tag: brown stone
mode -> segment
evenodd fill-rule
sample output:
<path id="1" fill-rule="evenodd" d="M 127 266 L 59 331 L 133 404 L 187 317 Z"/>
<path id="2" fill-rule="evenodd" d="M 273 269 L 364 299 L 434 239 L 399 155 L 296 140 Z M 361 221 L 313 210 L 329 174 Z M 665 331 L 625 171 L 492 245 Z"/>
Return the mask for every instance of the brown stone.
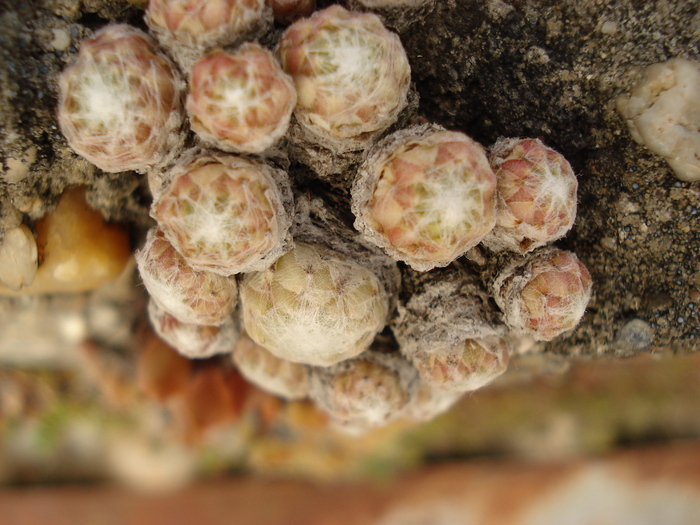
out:
<path id="1" fill-rule="evenodd" d="M 36 223 L 37 241 L 40 263 L 33 283 L 16 292 L 4 286 L 0 286 L 0 295 L 28 295 L 62 293 L 73 293 L 93 290 L 116 279 L 123 270 L 130 256 L 130 246 L 128 234 L 122 226 L 106 224 L 100 213 L 90 208 L 85 199 L 85 187 L 69 187 L 64 191 L 54 212 L 50 213 Z"/>

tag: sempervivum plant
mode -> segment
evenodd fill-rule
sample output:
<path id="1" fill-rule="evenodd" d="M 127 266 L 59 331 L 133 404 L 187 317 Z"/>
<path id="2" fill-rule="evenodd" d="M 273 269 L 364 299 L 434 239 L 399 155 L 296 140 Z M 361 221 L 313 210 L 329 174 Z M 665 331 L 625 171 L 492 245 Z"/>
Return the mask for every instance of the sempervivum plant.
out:
<path id="1" fill-rule="evenodd" d="M 294 249 L 281 257 L 267 270 L 246 275 L 241 282 L 241 302 L 245 327 L 250 337 L 278 357 L 295 362 L 321 366 L 328 366 L 356 355 L 368 348 L 376 333 L 384 327 L 388 311 L 388 297 L 383 285 L 373 273 L 342 255 L 319 246 L 296 243 Z"/>
<path id="2" fill-rule="evenodd" d="M 403 415 L 404 410 L 414 396 L 418 381 L 415 369 L 398 355 L 379 352 L 370 350 L 355 358 L 337 364 L 328 368 L 314 368 L 311 373 L 310 397 L 329 415 L 332 421 L 344 429 L 353 432 L 359 432 L 382 425 Z"/>
<path id="3" fill-rule="evenodd" d="M 193 66 L 188 97 L 186 105 L 193 131 L 207 143 L 226 151 L 249 153 L 260 153 L 272 146 L 286 132 L 296 100 L 296 92 L 290 77 L 283 72 L 270 52 L 255 43 L 247 43 L 232 53 L 217 49 L 201 59 Z"/>
<path id="4" fill-rule="evenodd" d="M 177 132 L 182 125 L 184 117 L 182 109 L 182 80 L 166 56 L 157 51 L 153 39 L 138 29 L 125 25 L 109 25 L 82 42 L 77 60 L 62 72 L 59 81 L 59 95 L 58 118 L 61 129 L 71 148 L 104 171 L 111 172 L 134 170 L 143 172 L 174 157 L 180 149 L 183 139 Z"/>
<path id="5" fill-rule="evenodd" d="M 193 268 L 228 275 L 266 268 L 290 247 L 291 239 L 289 228 L 292 222 L 287 211 L 292 201 L 291 191 L 286 173 L 260 161 L 195 149 L 187 152 L 167 175 L 165 184 L 156 195 L 150 212 L 177 250 Z"/>
<path id="6" fill-rule="evenodd" d="M 405 262 L 416 270 L 426 271 L 438 266 L 445 266 L 479 243 L 494 226 L 496 178 L 480 145 L 462 133 L 448 131 L 436 125 L 424 125 L 396 132 L 379 143 L 362 165 L 352 189 L 352 210 L 356 217 L 355 227 L 394 258 Z"/>
<path id="7" fill-rule="evenodd" d="M 423 381 L 438 389 L 461 392 L 466 392 L 479 389 L 492 381 L 506 370 L 508 362 L 509 354 L 506 340 L 498 337 L 481 339 L 468 339 L 462 342 L 445 347 L 432 348 L 423 348 L 406 356 L 418 370 Z"/>
<path id="8" fill-rule="evenodd" d="M 559 335 L 576 327 L 583 315 L 591 297 L 592 283 L 589 272 L 573 253 L 553 248 L 534 253 L 524 260 L 519 259 L 499 275 L 493 283 L 493 294 L 496 302 L 503 312 L 506 324 L 515 332 L 531 335 L 535 340 L 550 341 Z"/>
<path id="9" fill-rule="evenodd" d="M 180 60 L 185 62 L 210 47 L 233 44 L 252 34 L 259 28 L 264 28 L 272 22 L 271 13 L 264 0 L 149 0 L 145 20 L 163 46 L 170 49 Z"/>
<path id="10" fill-rule="evenodd" d="M 233 316 L 228 316 L 220 326 L 212 326 L 182 322 L 159 306 L 155 300 L 151 298 L 148 305 L 148 313 L 150 322 L 158 336 L 185 357 L 196 359 L 207 358 L 217 354 L 230 353 L 236 343 L 239 334 L 236 322 Z"/>
<path id="11" fill-rule="evenodd" d="M 209 272 L 193 270 L 164 236 L 161 230 L 153 228 L 148 233 L 145 245 L 136 254 L 136 259 L 142 280 L 149 293 L 159 306 L 183 323 L 191 323 L 205 325 L 221 325 L 229 319 L 235 308 L 237 300 L 237 285 L 234 279 Z"/>
<path id="12" fill-rule="evenodd" d="M 308 395 L 309 387 L 309 367 L 278 358 L 261 346 L 257 344 L 244 333 L 233 348 L 232 359 L 237 368 L 246 379 L 260 388 L 280 397 L 291 400 L 304 398 Z"/>
<path id="13" fill-rule="evenodd" d="M 158 228 L 150 228 L 144 246 L 136 252 L 136 259 L 143 284 L 160 307 L 183 323 L 210 325 L 221 325 L 233 314 L 236 305 L 238 288 L 235 279 L 209 272 L 198 271 L 191 268 Z"/>
<path id="14" fill-rule="evenodd" d="M 536 139 L 501 139 L 492 148 L 490 161 L 497 178 L 498 189 L 497 200 L 497 222 L 494 228 L 484 240 L 486 246 L 496 251 L 506 249 L 520 253 L 526 253 L 564 236 L 573 225 L 577 208 L 577 180 L 569 163 L 563 156 Z"/>
<path id="15" fill-rule="evenodd" d="M 337 152 L 363 148 L 372 138 L 395 122 L 400 112 L 406 105 L 410 79 L 410 68 L 405 52 L 397 35 L 388 31 L 376 15 L 350 12 L 336 4 L 291 25 L 278 42 L 278 51 L 284 70 L 293 77 L 298 96 L 295 115 L 311 142 L 317 142 Z"/>

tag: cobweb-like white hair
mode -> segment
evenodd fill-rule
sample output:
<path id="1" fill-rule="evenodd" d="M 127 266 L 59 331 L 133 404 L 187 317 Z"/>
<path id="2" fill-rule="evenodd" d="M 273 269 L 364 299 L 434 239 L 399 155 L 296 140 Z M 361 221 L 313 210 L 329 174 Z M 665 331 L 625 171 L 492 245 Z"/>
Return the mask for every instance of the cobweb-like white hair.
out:
<path id="1" fill-rule="evenodd" d="M 550 243 L 564 236 L 573 226 L 577 210 L 577 179 L 569 162 L 560 154 L 545 145 L 538 139 L 499 139 L 491 150 L 490 161 L 498 180 L 496 226 L 484 239 L 484 245 L 495 251 L 508 250 L 523 254 Z"/>
<path id="2" fill-rule="evenodd" d="M 327 366 L 361 353 L 369 346 L 376 333 L 384 327 L 388 311 L 388 298 L 383 285 L 373 273 L 342 255 L 321 247 L 297 243 L 293 250 L 283 256 L 267 270 L 246 275 L 241 282 L 241 302 L 245 328 L 252 339 L 280 358 L 295 362 L 321 366 Z"/>
<path id="3" fill-rule="evenodd" d="M 160 307 L 152 297 L 148 305 L 148 313 L 150 322 L 158 336 L 182 355 L 191 359 L 201 359 L 208 358 L 214 355 L 230 353 L 239 337 L 238 327 L 234 317 L 230 315 L 220 326 L 209 326 L 190 323 L 183 323 Z"/>
<path id="4" fill-rule="evenodd" d="M 152 298 L 157 302 L 160 307 L 182 322 L 206 325 L 219 325 L 225 322 L 232 314 L 237 303 L 237 287 L 235 279 L 208 272 L 194 270 L 188 266 L 183 258 L 167 240 L 159 229 L 153 227 L 148 233 L 146 241 L 142 249 L 136 252 L 136 259 L 142 280 Z"/>
<path id="5" fill-rule="evenodd" d="M 341 429 L 351 433 L 360 433 L 374 427 L 381 426 L 404 415 L 404 411 L 415 395 L 418 382 L 416 370 L 398 354 L 391 354 L 370 350 L 357 357 L 326 368 L 316 368 L 312 370 L 310 396 L 330 417 Z"/>
<path id="6" fill-rule="evenodd" d="M 104 171 L 115 172 L 130 170 L 145 172 L 151 167 L 165 165 L 178 154 L 184 141 L 184 134 L 179 132 L 184 120 L 181 96 L 185 85 L 166 56 L 156 51 L 155 43 L 151 37 L 139 30 L 126 25 L 109 25 L 82 42 L 77 60 L 62 73 L 59 79 L 59 97 L 58 118 L 61 129 L 71 148 Z"/>
<path id="7" fill-rule="evenodd" d="M 406 106 L 410 79 L 410 68 L 407 57 L 398 36 L 388 31 L 375 14 L 351 12 L 338 5 L 333 5 L 291 25 L 278 42 L 278 51 L 284 70 L 293 77 L 299 99 L 294 113 L 298 121 L 307 132 L 309 142 L 317 142 L 334 151 L 341 152 L 361 148 L 372 138 L 395 122 L 401 110 Z"/>
<path id="8" fill-rule="evenodd" d="M 438 389 L 460 392 L 467 392 L 476 390 L 488 384 L 503 373 L 507 367 L 509 356 L 508 344 L 506 338 L 492 337 L 481 339 L 468 339 L 456 344 L 439 347 L 426 347 L 406 354 L 406 356 L 418 370 L 423 380 Z"/>
<path id="9" fill-rule="evenodd" d="M 256 43 L 247 43 L 232 52 L 217 49 L 198 61 L 193 67 L 188 98 L 186 105 L 193 131 L 206 143 L 226 151 L 245 153 L 261 153 L 273 146 L 287 131 L 293 109 L 296 103 L 296 93 L 291 78 L 283 72 L 271 53 Z"/>
<path id="10" fill-rule="evenodd" d="M 166 176 L 166 183 L 155 196 L 151 212 L 168 239 L 193 269 L 226 275 L 261 270 L 267 267 L 292 246 L 290 233 L 292 200 L 290 184 L 285 172 L 261 161 L 194 148 L 186 152 Z"/>
<path id="11" fill-rule="evenodd" d="M 592 282 L 589 272 L 573 253 L 553 248 L 546 248 L 532 254 L 523 260 L 519 258 L 501 272 L 492 285 L 493 297 L 504 314 L 504 321 L 515 333 L 526 334 L 540 341 L 550 341 L 559 335 L 576 327 L 583 315 L 592 293 Z"/>
<path id="12" fill-rule="evenodd" d="M 309 391 L 309 367 L 301 364 L 292 362 L 276 357 L 263 347 L 257 344 L 244 333 L 236 344 L 232 354 L 232 359 L 237 368 L 246 379 L 260 388 L 273 394 L 290 400 L 301 399 L 307 396 Z"/>
<path id="13" fill-rule="evenodd" d="M 375 146 L 361 166 L 352 188 L 352 210 L 356 217 L 355 226 L 368 240 L 381 247 L 393 258 L 405 262 L 416 270 L 423 271 L 447 265 L 480 242 L 495 224 L 495 201 L 496 179 L 482 147 L 463 133 L 448 131 L 438 125 L 421 125 L 401 130 L 388 136 Z"/>

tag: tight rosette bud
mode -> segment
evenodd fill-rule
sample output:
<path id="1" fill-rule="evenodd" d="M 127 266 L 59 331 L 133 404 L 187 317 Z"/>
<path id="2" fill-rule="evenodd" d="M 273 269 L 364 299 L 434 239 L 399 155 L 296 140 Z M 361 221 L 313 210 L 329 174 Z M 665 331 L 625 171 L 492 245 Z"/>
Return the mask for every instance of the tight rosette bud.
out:
<path id="1" fill-rule="evenodd" d="M 278 51 L 284 69 L 294 80 L 298 97 L 295 115 L 299 123 L 309 134 L 310 142 L 319 143 L 337 152 L 361 149 L 375 136 L 393 124 L 406 104 L 410 80 L 410 66 L 398 36 L 388 31 L 374 14 L 350 12 L 336 4 L 291 25 L 279 40 Z"/>
<path id="2" fill-rule="evenodd" d="M 328 368 L 316 368 L 312 370 L 310 396 L 330 417 L 332 421 L 347 431 L 360 432 L 383 425 L 402 416 L 404 410 L 414 395 L 418 380 L 415 369 L 398 355 L 371 351 L 367 351 L 360 356 L 337 364 Z"/>
<path id="3" fill-rule="evenodd" d="M 474 391 L 486 385 L 505 372 L 508 363 L 509 353 L 506 340 L 497 337 L 482 339 L 469 339 L 457 344 L 439 348 L 428 348 L 419 350 L 410 354 L 408 358 L 418 370 L 423 381 L 438 389 L 460 392 Z"/>
<path id="4" fill-rule="evenodd" d="M 384 249 L 393 258 L 405 262 L 417 271 L 426 271 L 439 266 L 445 266 L 479 243 L 494 226 L 496 178 L 489 165 L 482 147 L 464 134 L 445 130 L 439 126 L 427 125 L 399 131 L 381 141 L 362 165 L 352 189 L 352 210 L 356 217 L 355 227 L 371 241 Z"/>
<path id="5" fill-rule="evenodd" d="M 188 266 L 184 259 L 167 240 L 159 229 L 153 228 L 148 233 L 146 242 L 143 248 L 136 252 L 136 259 L 143 283 L 151 296 L 160 307 L 183 323 L 189 323 L 207 325 L 220 325 L 226 322 L 233 313 L 237 302 L 237 285 L 234 279 L 209 272 L 197 271 Z"/>
<path id="6" fill-rule="evenodd" d="M 338 253 L 320 247 L 296 243 L 293 250 L 283 256 L 268 270 L 246 275 L 241 282 L 241 299 L 244 323 L 250 337 L 278 357 L 290 361 L 320 366 L 328 366 L 356 355 L 368 348 L 374 337 L 384 327 L 388 311 L 388 298 L 383 285 L 373 273 Z"/>
<path id="7" fill-rule="evenodd" d="M 201 55 L 207 48 L 234 44 L 255 33 L 258 28 L 263 28 L 271 24 L 272 18 L 271 13 L 264 0 L 149 0 L 145 21 L 161 43 L 177 55 L 191 56 L 195 54 Z"/>
<path id="8" fill-rule="evenodd" d="M 524 261 L 520 260 L 503 271 L 496 279 L 493 285 L 494 299 L 503 312 L 506 324 L 514 331 L 530 335 L 538 341 L 550 341 L 559 335 L 576 327 L 583 315 L 592 293 L 592 282 L 589 272 L 573 253 L 551 248 L 534 254 Z"/>
<path id="9" fill-rule="evenodd" d="M 157 52 L 154 41 L 145 33 L 126 25 L 109 25 L 82 42 L 77 60 L 62 73 L 59 82 L 59 97 L 58 118 L 61 129 L 71 148 L 104 171 L 115 172 L 134 170 L 143 172 L 152 167 L 164 164 L 179 152 L 183 139 L 179 131 L 184 119 L 181 96 L 183 85 L 176 71 L 165 55 Z"/>
<path id="10" fill-rule="evenodd" d="M 501 139 L 493 146 L 490 161 L 497 178 L 497 225 L 484 240 L 484 244 L 493 251 L 510 250 L 523 254 L 563 237 L 572 228 L 577 210 L 577 179 L 568 161 L 561 155 L 537 139 Z"/>
<path id="11" fill-rule="evenodd" d="M 148 305 L 148 313 L 151 324 L 158 336 L 182 355 L 191 359 L 205 359 L 217 354 L 230 353 L 238 340 L 239 332 L 233 316 L 229 316 L 220 326 L 210 326 L 188 323 L 183 323 L 160 307 L 152 297 Z"/>
<path id="12" fill-rule="evenodd" d="M 244 333 L 233 350 L 232 359 L 237 368 L 247 380 L 260 388 L 277 396 L 290 400 L 301 399 L 307 397 L 309 390 L 309 367 L 278 358 L 261 346 L 257 344 Z"/>
<path id="13" fill-rule="evenodd" d="M 287 250 L 291 242 L 289 231 L 291 219 L 287 211 L 292 201 L 291 191 L 286 173 L 265 163 L 234 156 L 203 152 L 195 149 L 188 152 L 169 173 L 166 184 L 155 197 L 151 212 L 169 240 L 192 268 L 227 275 L 264 269 Z"/>
<path id="14" fill-rule="evenodd" d="M 283 72 L 270 52 L 251 42 L 231 53 L 218 49 L 197 62 L 192 69 L 190 89 L 186 104 L 193 131 L 206 143 L 227 151 L 247 153 L 262 153 L 280 139 L 286 132 L 296 100 L 296 92 L 290 77 Z"/>

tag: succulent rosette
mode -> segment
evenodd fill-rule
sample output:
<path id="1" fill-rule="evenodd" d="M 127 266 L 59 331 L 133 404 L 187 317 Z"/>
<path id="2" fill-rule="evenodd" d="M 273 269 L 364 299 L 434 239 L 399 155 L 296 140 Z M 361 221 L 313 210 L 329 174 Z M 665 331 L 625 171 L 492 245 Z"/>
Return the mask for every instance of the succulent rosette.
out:
<path id="1" fill-rule="evenodd" d="M 310 396 L 329 416 L 333 422 L 341 428 L 351 432 L 361 432 L 387 423 L 404 415 L 404 411 L 414 396 L 418 382 L 416 371 L 412 366 L 398 355 L 372 351 L 368 351 L 357 357 L 326 368 L 314 368 L 311 373 L 310 388 Z"/>
<path id="2" fill-rule="evenodd" d="M 267 267 L 291 246 L 290 225 L 291 191 L 286 173 L 260 161 L 194 149 L 186 153 L 166 176 L 166 183 L 155 197 L 150 211 L 170 241 L 191 267 L 224 275 L 259 270 Z"/>
<path id="3" fill-rule="evenodd" d="M 264 390 L 273 394 L 289 400 L 300 399 L 307 397 L 309 390 L 309 367 L 298 363 L 294 363 L 277 357 L 260 345 L 256 343 L 245 334 L 243 334 L 233 349 L 232 360 L 242 375 L 250 382 Z"/>
<path id="4" fill-rule="evenodd" d="M 559 335 L 575 328 L 584 314 L 592 292 L 592 282 L 589 272 L 573 253 L 553 248 L 549 248 L 533 254 L 524 260 L 518 260 L 499 275 L 493 283 L 494 299 L 503 312 L 506 324 L 517 333 L 527 334 L 540 341 L 550 341 Z"/>
<path id="5" fill-rule="evenodd" d="M 198 61 L 192 68 L 190 90 L 186 105 L 193 131 L 206 143 L 227 151 L 247 153 L 261 153 L 277 142 L 286 132 L 296 100 L 296 92 L 290 77 L 283 72 L 270 52 L 255 43 L 248 43 L 232 52 L 217 49 Z"/>
<path id="6" fill-rule="evenodd" d="M 239 337 L 239 333 L 236 322 L 233 316 L 229 315 L 220 326 L 212 326 L 182 322 L 159 306 L 155 300 L 151 298 L 148 305 L 148 314 L 150 322 L 158 336 L 182 355 L 191 359 L 202 359 L 211 357 L 218 354 L 230 353 Z"/>
<path id="7" fill-rule="evenodd" d="M 577 209 L 577 179 L 570 164 L 563 156 L 536 139 L 501 139 L 493 146 L 490 158 L 491 166 L 496 174 L 498 187 L 496 225 L 483 241 L 485 245 L 496 252 L 505 249 L 524 254 L 563 237 L 573 225 Z"/>
<path id="8" fill-rule="evenodd" d="M 182 97 L 183 83 L 173 66 L 165 55 L 157 51 L 153 39 L 138 29 L 125 25 L 109 25 L 82 42 L 77 60 L 63 71 L 59 79 L 59 95 L 58 118 L 61 129 L 71 148 L 104 171 L 117 172 L 132 170 L 143 172 L 154 166 L 161 165 L 176 156 L 184 140 L 183 135 L 178 132 L 183 123 Z"/>
<path id="9" fill-rule="evenodd" d="M 190 267 L 158 228 L 152 228 L 148 233 L 146 242 L 142 249 L 136 252 L 136 259 L 142 280 L 150 295 L 160 307 L 181 322 L 205 325 L 222 325 L 232 315 L 237 303 L 237 285 L 234 279 L 209 272 L 196 270 Z"/>
<path id="10" fill-rule="evenodd" d="M 271 24 L 272 18 L 270 9 L 266 5 L 265 0 L 149 0 L 145 16 L 146 23 L 155 34 L 162 45 L 179 55 L 191 56 L 195 54 L 203 54 L 207 48 L 234 44 L 255 33 L 258 27 L 265 27 Z"/>
<path id="11" fill-rule="evenodd" d="M 403 261 L 418 271 L 426 271 L 438 266 L 445 266 L 479 243 L 495 224 L 495 202 L 496 178 L 480 145 L 462 133 L 448 131 L 434 124 L 402 130 L 391 135 L 379 143 L 361 166 L 352 189 L 352 210 L 356 218 L 354 226 L 372 242 L 381 247 L 396 260 Z"/>
<path id="12" fill-rule="evenodd" d="M 284 70 L 293 78 L 298 97 L 294 113 L 301 126 L 309 133 L 310 139 L 338 152 L 360 149 L 370 140 L 393 124 L 407 103 L 407 95 L 410 83 L 410 66 L 398 36 L 387 30 L 376 15 L 349 11 L 337 5 L 333 5 L 291 25 L 282 36 L 278 45 L 278 52 Z"/>
<path id="13" fill-rule="evenodd" d="M 318 366 L 328 366 L 357 355 L 367 349 L 375 336 L 385 325 L 388 312 L 388 298 L 384 286 L 372 272 L 339 253 L 317 246 L 295 243 L 295 247 L 280 258 L 267 270 L 245 275 L 241 282 L 241 299 L 243 318 L 247 333 L 253 340 L 281 359 Z"/>
<path id="14" fill-rule="evenodd" d="M 421 349 L 411 353 L 407 357 L 418 370 L 422 380 L 439 389 L 461 392 L 474 391 L 488 384 L 503 373 L 507 367 L 509 356 L 509 350 L 505 339 L 497 337 L 480 339 L 468 339 L 459 343 L 443 347 Z"/>

